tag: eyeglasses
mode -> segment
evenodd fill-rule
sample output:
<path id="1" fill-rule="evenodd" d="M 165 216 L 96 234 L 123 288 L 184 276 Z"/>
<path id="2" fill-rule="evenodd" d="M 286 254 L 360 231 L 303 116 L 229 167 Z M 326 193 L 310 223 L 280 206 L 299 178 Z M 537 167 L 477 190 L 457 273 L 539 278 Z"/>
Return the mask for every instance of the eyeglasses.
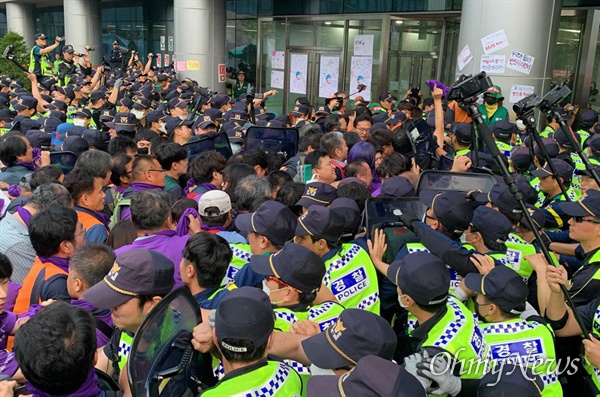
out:
<path id="1" fill-rule="evenodd" d="M 356 128 L 357 131 L 364 132 L 370 132 L 370 128 Z"/>
<path id="2" fill-rule="evenodd" d="M 583 217 L 572 217 L 573 221 L 576 223 L 588 222 L 596 224 L 600 224 L 600 221 L 598 220 L 590 219 L 586 219 Z"/>
<path id="3" fill-rule="evenodd" d="M 162 172 L 160 173 L 165 174 L 166 170 L 162 169 L 159 170 L 155 169 L 150 169 L 146 171 L 149 172 Z"/>
<path id="4" fill-rule="evenodd" d="M 269 281 L 273 281 L 279 285 L 283 287 L 287 287 L 299 293 L 301 293 L 303 292 L 287 284 L 281 280 L 273 276 L 266 276 L 266 279 Z"/>
<path id="5" fill-rule="evenodd" d="M 430 219 L 434 221 L 438 221 L 438 219 L 436 218 L 432 218 L 434 217 L 429 216 L 426 214 L 425 213 L 425 218 Z"/>

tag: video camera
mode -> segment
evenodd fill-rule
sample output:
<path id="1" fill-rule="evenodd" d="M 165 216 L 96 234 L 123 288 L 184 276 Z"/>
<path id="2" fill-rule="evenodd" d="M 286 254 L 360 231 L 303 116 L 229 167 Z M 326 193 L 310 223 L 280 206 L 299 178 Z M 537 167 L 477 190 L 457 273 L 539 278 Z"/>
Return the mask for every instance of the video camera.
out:
<path id="1" fill-rule="evenodd" d="M 484 92 L 494 85 L 491 80 L 484 71 L 476 75 L 461 75 L 448 94 L 448 100 L 456 100 L 460 102 L 478 95 Z"/>
<path id="2" fill-rule="evenodd" d="M 118 45 L 120 46 L 116 46 L 113 48 L 116 48 L 118 52 L 124 55 L 129 53 L 133 50 L 131 50 L 125 47 Z"/>
<path id="3" fill-rule="evenodd" d="M 532 111 L 535 107 L 539 106 L 542 100 L 538 95 L 534 94 L 522 99 L 513 106 L 513 110 L 518 117 L 520 117 Z"/>
<path id="4" fill-rule="evenodd" d="M 8 45 L 5 49 L 2 55 L 2 58 L 11 62 L 17 66 L 19 68 L 26 73 L 28 73 L 28 70 L 24 67 L 14 60 L 14 46 L 12 45 Z"/>
<path id="5" fill-rule="evenodd" d="M 571 93 L 571 91 L 569 87 L 565 85 L 557 86 L 552 89 L 542 98 L 540 102 L 537 106 L 541 112 L 546 113 L 552 111 L 555 106 L 563 99 Z"/>

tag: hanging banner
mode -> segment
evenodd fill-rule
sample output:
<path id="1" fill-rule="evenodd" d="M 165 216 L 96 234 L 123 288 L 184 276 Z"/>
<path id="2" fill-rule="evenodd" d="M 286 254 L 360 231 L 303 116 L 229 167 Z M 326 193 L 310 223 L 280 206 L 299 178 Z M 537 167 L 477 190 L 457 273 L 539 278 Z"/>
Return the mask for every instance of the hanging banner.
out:
<path id="1" fill-rule="evenodd" d="M 271 85 L 270 83 L 271 88 L 282 89 L 284 88 L 284 72 L 282 71 L 276 70 L 272 70 L 271 73 Z"/>
<path id="2" fill-rule="evenodd" d="M 482 55 L 480 65 L 480 71 L 484 71 L 489 74 L 501 74 L 505 73 L 505 67 L 506 55 Z"/>
<path id="3" fill-rule="evenodd" d="M 522 99 L 534 94 L 535 88 L 534 86 L 516 85 L 512 85 L 510 91 L 509 102 L 514 103 L 518 102 Z"/>
<path id="4" fill-rule="evenodd" d="M 321 56 L 320 60 L 319 79 L 319 97 L 324 98 L 328 98 L 337 92 L 339 81 L 339 64 L 340 58 L 338 57 Z"/>
<path id="5" fill-rule="evenodd" d="M 187 69 L 187 64 L 185 60 L 178 60 L 176 63 L 177 72 L 184 71 L 188 70 Z"/>
<path id="6" fill-rule="evenodd" d="M 460 72 L 473 58 L 470 49 L 468 45 L 466 45 L 461 51 L 458 56 L 457 62 L 459 70 Z"/>
<path id="7" fill-rule="evenodd" d="M 221 83 L 225 83 L 226 81 L 226 65 L 224 64 L 218 64 L 218 82 Z"/>
<path id="8" fill-rule="evenodd" d="M 515 50 L 513 50 L 509 59 L 507 67 L 510 69 L 529 75 L 531 71 L 535 59 L 534 57 L 520 52 Z"/>
<path id="9" fill-rule="evenodd" d="M 306 94 L 307 88 L 307 80 L 308 58 L 308 54 L 291 54 L 290 79 L 290 93 L 302 94 Z"/>
<path id="10" fill-rule="evenodd" d="M 198 60 L 187 60 L 186 63 L 186 69 L 189 71 L 196 71 L 200 70 L 200 61 Z"/>
<path id="11" fill-rule="evenodd" d="M 350 92 L 358 91 L 357 90 L 358 85 L 362 84 L 366 86 L 365 90 L 359 93 L 353 95 L 349 98 L 354 100 L 357 96 L 361 96 L 364 100 L 369 101 L 371 100 L 371 89 L 372 67 L 372 57 L 355 57 L 354 55 L 351 59 L 350 87 L 349 88 Z"/>
<path id="12" fill-rule="evenodd" d="M 165 54 L 164 59 L 164 67 L 168 68 L 169 66 L 170 68 L 170 56 L 169 54 Z"/>
<path id="13" fill-rule="evenodd" d="M 509 42 L 504 30 L 502 29 L 488 35 L 481 39 L 482 44 L 485 54 L 488 55 L 497 51 L 501 49 L 509 46 Z"/>
<path id="14" fill-rule="evenodd" d="M 160 36 L 160 49 L 161 51 L 165 51 L 166 47 L 165 46 L 165 36 Z"/>
<path id="15" fill-rule="evenodd" d="M 162 66 L 162 54 L 158 53 L 157 55 L 156 53 L 156 66 L 159 68 L 163 67 Z"/>

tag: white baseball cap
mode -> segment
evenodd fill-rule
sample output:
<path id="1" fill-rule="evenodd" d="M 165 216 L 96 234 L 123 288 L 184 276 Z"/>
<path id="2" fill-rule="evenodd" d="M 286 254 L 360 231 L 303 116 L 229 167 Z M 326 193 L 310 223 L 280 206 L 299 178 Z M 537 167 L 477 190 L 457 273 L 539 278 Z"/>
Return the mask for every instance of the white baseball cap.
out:
<path id="1" fill-rule="evenodd" d="M 203 194 L 200 198 L 198 202 L 198 213 L 202 216 L 215 216 L 222 215 L 232 210 L 231 201 L 229 195 L 225 192 L 221 190 L 212 190 Z M 214 213 L 210 215 L 206 213 L 206 209 L 211 207 L 215 207 L 219 209 L 219 214 L 215 215 Z"/>

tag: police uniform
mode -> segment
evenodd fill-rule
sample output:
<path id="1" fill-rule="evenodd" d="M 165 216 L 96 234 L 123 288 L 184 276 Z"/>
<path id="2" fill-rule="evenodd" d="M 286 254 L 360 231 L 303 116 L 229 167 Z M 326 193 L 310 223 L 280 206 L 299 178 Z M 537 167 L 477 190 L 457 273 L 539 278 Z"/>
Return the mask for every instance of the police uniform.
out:
<path id="1" fill-rule="evenodd" d="M 34 73 L 38 78 L 38 79 L 44 76 L 53 76 L 52 63 L 49 54 L 42 54 L 39 52 L 43 49 L 40 45 L 36 45 L 30 50 L 29 72 Z M 44 34 L 36 34 L 35 39 L 45 38 Z"/>
<path id="2" fill-rule="evenodd" d="M 535 316 L 524 320 L 518 317 L 525 308 L 526 300 L 529 292 L 527 286 L 521 279 L 520 275 L 508 268 L 500 266 L 493 269 L 485 275 L 472 273 L 465 277 L 465 284 L 467 288 L 484 296 L 505 312 L 512 314 L 513 318 L 499 322 L 480 322 L 478 326 L 482 333 L 486 347 L 486 363 L 488 367 L 486 371 L 490 371 L 498 365 L 512 365 L 517 364 L 532 368 L 541 378 L 544 384 L 542 396 L 549 396 L 558 397 L 562 396 L 562 388 L 558 379 L 556 354 L 554 342 L 554 333 L 551 328 L 542 318 Z"/>

